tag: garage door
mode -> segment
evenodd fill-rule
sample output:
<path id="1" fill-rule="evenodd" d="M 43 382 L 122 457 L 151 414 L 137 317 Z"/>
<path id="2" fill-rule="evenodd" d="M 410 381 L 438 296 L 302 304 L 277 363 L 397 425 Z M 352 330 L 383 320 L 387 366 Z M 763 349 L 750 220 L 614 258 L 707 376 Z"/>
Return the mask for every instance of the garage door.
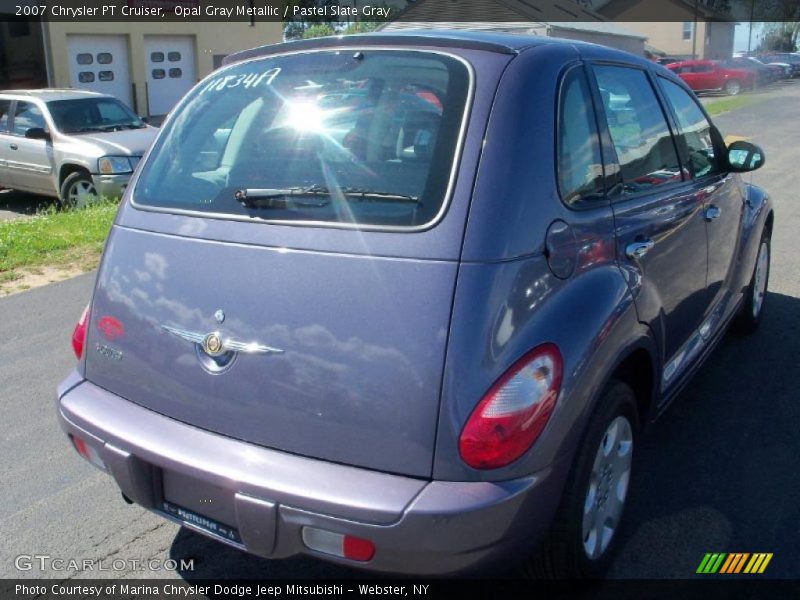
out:
<path id="1" fill-rule="evenodd" d="M 68 35 L 67 41 L 71 86 L 75 88 L 87 89 L 115 96 L 129 106 L 133 107 L 127 36 L 121 35 Z"/>
<path id="2" fill-rule="evenodd" d="M 149 115 L 165 115 L 191 87 L 196 81 L 194 41 L 192 36 L 145 36 L 145 62 L 147 69 L 147 90 Z"/>

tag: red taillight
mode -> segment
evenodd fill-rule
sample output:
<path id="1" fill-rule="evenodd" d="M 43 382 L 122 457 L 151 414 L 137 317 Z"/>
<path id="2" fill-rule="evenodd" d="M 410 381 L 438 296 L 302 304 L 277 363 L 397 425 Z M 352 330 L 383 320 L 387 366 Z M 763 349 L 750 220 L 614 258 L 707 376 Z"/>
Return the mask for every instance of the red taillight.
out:
<path id="1" fill-rule="evenodd" d="M 528 450 L 543 430 L 556 404 L 562 379 L 562 360 L 558 348 L 553 344 L 548 343 L 539 346 L 526 354 L 502 375 L 482 399 L 468 419 L 459 439 L 459 449 L 462 460 L 471 467 L 478 469 L 491 469 L 504 466 L 514 461 Z"/>
<path id="2" fill-rule="evenodd" d="M 82 357 L 86 335 L 89 310 L 89 306 L 87 305 L 74 329 L 72 337 L 72 344 L 73 350 L 78 360 Z"/>
<path id="3" fill-rule="evenodd" d="M 371 560 L 375 553 L 375 546 L 371 541 L 364 539 L 354 537 L 346 534 L 343 541 L 343 553 L 345 558 L 352 560 L 365 562 Z"/>

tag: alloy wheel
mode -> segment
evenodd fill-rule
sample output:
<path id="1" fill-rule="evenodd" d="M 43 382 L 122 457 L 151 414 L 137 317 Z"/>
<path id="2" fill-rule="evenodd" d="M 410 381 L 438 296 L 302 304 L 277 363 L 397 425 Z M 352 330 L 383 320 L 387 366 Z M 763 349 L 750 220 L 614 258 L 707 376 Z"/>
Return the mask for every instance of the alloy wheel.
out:
<path id="1" fill-rule="evenodd" d="M 592 560 L 597 559 L 606 551 L 619 525 L 627 495 L 631 469 L 633 449 L 633 429 L 629 420 L 624 416 L 617 416 L 608 426 L 597 450 L 584 503 L 582 531 L 583 546 L 587 557 Z"/>

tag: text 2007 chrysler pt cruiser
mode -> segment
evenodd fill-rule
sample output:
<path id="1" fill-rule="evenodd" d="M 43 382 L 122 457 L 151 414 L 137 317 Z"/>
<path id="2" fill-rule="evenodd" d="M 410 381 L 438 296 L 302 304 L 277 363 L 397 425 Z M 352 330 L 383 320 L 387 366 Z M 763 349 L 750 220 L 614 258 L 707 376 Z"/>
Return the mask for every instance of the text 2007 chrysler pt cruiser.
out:
<path id="1" fill-rule="evenodd" d="M 753 331 L 762 317 L 768 275 L 773 212 L 768 196 L 736 174 L 762 166 L 765 154 L 755 145 L 739 141 L 727 147 L 685 83 L 659 65 L 600 46 L 537 38 L 443 31 L 369 35 L 291 43 L 241 52 L 194 88 L 174 110 L 130 185 L 108 240 L 92 301 L 72 336 L 79 365 L 58 390 L 61 423 L 80 454 L 113 476 L 126 498 L 204 534 L 266 558 L 304 553 L 375 570 L 424 574 L 455 573 L 524 557 L 527 572 L 563 576 L 592 575 L 608 561 L 625 503 L 639 430 L 665 408 L 731 325 Z"/>

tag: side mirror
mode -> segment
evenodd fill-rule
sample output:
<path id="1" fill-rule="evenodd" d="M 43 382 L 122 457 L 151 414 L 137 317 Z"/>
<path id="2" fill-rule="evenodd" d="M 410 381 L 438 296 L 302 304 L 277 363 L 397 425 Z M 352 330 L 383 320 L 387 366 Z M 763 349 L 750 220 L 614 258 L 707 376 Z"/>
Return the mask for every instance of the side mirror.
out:
<path id="1" fill-rule="evenodd" d="M 38 127 L 30 128 L 25 132 L 25 137 L 29 139 L 46 140 L 50 141 L 51 137 L 50 134 L 44 128 Z"/>
<path id="2" fill-rule="evenodd" d="M 758 145 L 743 141 L 735 141 L 730 144 L 727 149 L 727 159 L 731 170 L 735 172 L 746 172 L 755 170 L 763 166 L 765 162 L 765 156 L 763 151 Z"/>

